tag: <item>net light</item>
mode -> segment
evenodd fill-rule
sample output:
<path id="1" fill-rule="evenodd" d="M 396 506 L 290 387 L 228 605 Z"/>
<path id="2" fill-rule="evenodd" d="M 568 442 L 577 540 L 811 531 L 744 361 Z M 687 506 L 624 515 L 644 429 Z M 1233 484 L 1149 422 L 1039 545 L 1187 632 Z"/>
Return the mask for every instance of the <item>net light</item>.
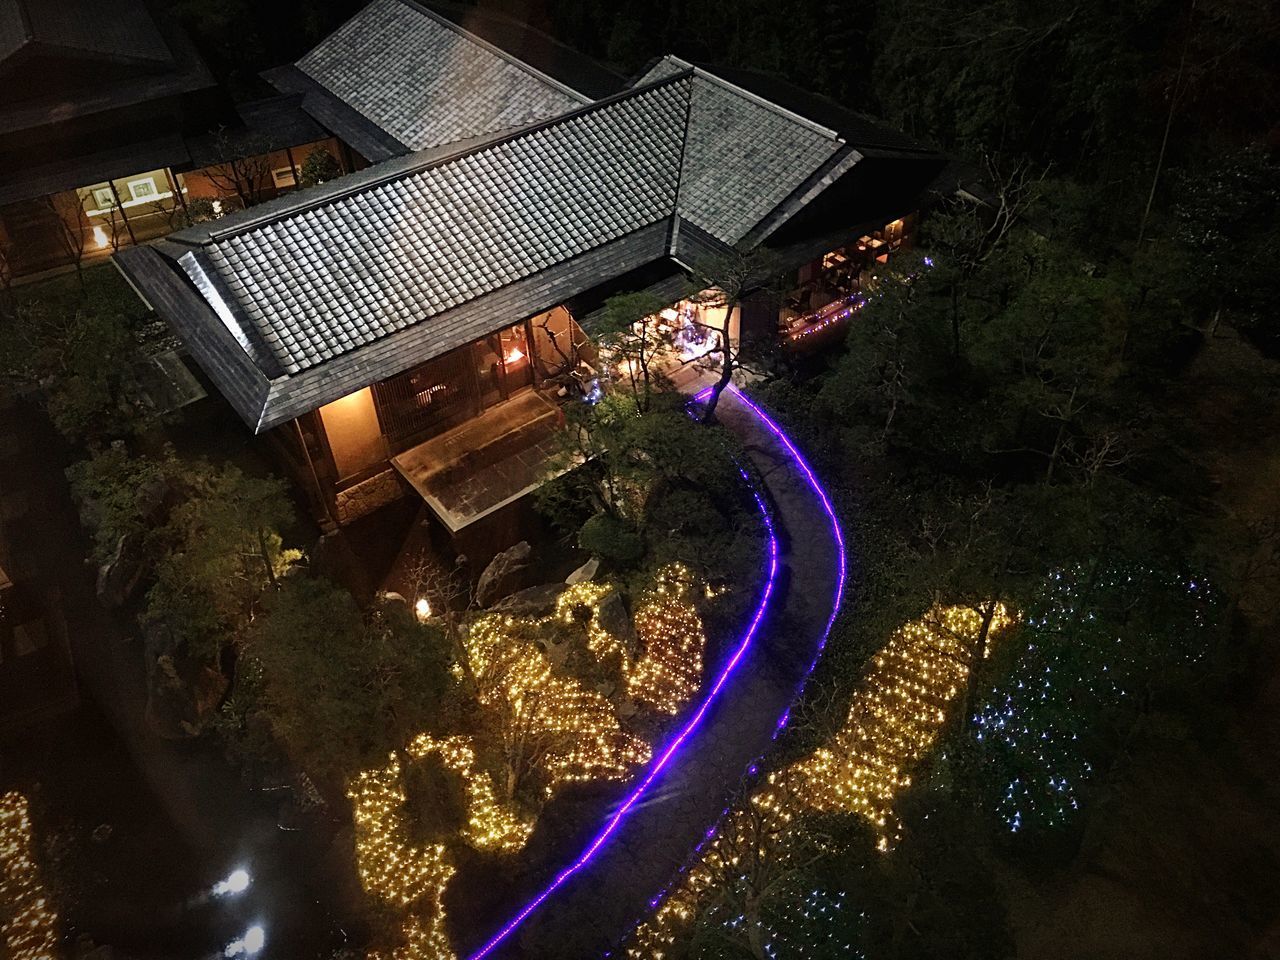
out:
<path id="1" fill-rule="evenodd" d="M 574 678 L 558 676 L 542 647 L 528 637 L 548 628 L 582 628 L 586 649 L 596 662 L 617 669 L 627 696 L 661 714 L 676 714 L 698 690 L 706 639 L 693 599 L 708 594 L 705 586 L 685 567 L 674 564 L 661 569 L 637 605 L 635 623 L 640 649 L 633 652 L 603 626 L 600 608 L 616 587 L 589 581 L 566 589 L 547 618 L 525 618 L 496 614 L 483 615 L 470 624 L 464 642 L 478 686 L 477 700 L 514 734 L 546 745 L 537 760 L 544 802 L 566 783 L 623 778 L 650 759 L 651 745 L 624 730 L 611 700 Z M 386 766 L 361 772 L 347 788 L 353 809 L 358 872 L 364 891 L 405 911 L 402 946 L 386 953 L 371 953 L 368 960 L 448 960 L 454 956 L 447 932 L 443 897 L 457 870 L 451 841 L 487 852 L 518 853 L 527 844 L 537 817 L 500 795 L 488 765 L 482 762 L 471 736 L 436 738 L 422 733 L 404 751 L 413 762 L 435 757 L 464 783 L 466 825 L 450 842 L 428 843 L 414 840 L 406 812 L 401 760 L 390 754 Z M 430 613 L 425 597 L 413 607 L 420 618 Z"/>
<path id="2" fill-rule="evenodd" d="M 756 848 L 764 838 L 784 858 L 798 817 L 812 812 L 856 814 L 872 826 L 879 851 L 886 852 L 901 838 L 901 827 L 892 810 L 897 796 L 911 784 L 911 773 L 928 754 L 942 731 L 948 710 L 968 677 L 967 661 L 984 619 L 978 611 L 968 606 L 938 607 L 898 629 L 873 660 L 858 687 L 844 724 L 831 741 L 805 759 L 769 775 L 761 785 L 720 820 L 698 858 L 656 910 L 633 934 L 626 953 L 634 960 L 661 957 L 672 948 L 729 877 L 740 876 L 746 869 L 739 851 Z M 1011 612 L 997 603 L 990 624 L 990 636 L 996 637 L 1015 621 Z M 804 955 L 800 948 L 787 955 Z"/>
<path id="3" fill-rule="evenodd" d="M 3 955 L 12 960 L 48 960 L 58 954 L 58 919 L 34 856 L 34 840 L 28 800 L 22 793 L 10 792 L 0 796 L 0 946 L 4 947 Z"/>

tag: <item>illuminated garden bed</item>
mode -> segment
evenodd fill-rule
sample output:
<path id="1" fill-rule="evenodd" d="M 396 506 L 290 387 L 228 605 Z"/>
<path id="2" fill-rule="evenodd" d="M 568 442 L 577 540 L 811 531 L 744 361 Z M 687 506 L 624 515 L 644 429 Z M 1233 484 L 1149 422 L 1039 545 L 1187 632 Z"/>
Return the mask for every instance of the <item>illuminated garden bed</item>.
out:
<path id="1" fill-rule="evenodd" d="M 492 612 L 479 615 L 466 626 L 465 643 L 480 716 L 472 733 L 438 737 L 422 734 L 382 768 L 367 770 L 353 779 L 349 791 L 355 819 L 358 872 L 365 892 L 403 918 L 398 943 L 369 956 L 403 959 L 453 957 L 453 932 L 483 921 L 471 915 L 511 893 L 513 878 L 540 872 L 535 861 L 562 856 L 566 830 L 599 822 L 623 784 L 653 759 L 653 748 L 700 690 L 708 642 L 699 608 L 715 594 L 685 567 L 671 564 L 661 568 L 634 605 L 632 645 L 604 627 L 600 606 L 617 591 L 613 584 L 586 582 L 563 591 L 548 617 L 524 617 Z M 408 817 L 404 764 L 433 760 L 460 784 L 464 819 L 456 833 L 428 838 L 417 835 Z"/>
<path id="2" fill-rule="evenodd" d="M 873 659 L 855 694 L 843 726 L 829 742 L 804 759 L 768 775 L 715 826 L 701 850 L 649 918 L 631 935 L 625 954 L 635 960 L 664 956 L 689 930 L 695 918 L 728 889 L 762 880 L 753 871 L 780 877 L 800 865 L 770 861 L 790 856 L 792 836 L 803 816 L 815 814 L 853 814 L 868 822 L 880 850 L 887 851 L 900 835 L 893 809 L 896 798 L 910 785 L 913 770 L 927 757 L 968 674 L 965 658 L 983 622 L 978 612 L 968 607 L 939 607 L 899 629 Z M 1013 618 L 998 606 L 989 625 L 994 634 L 1006 629 Z M 770 949 L 800 949 L 803 945 L 770 943 Z"/>

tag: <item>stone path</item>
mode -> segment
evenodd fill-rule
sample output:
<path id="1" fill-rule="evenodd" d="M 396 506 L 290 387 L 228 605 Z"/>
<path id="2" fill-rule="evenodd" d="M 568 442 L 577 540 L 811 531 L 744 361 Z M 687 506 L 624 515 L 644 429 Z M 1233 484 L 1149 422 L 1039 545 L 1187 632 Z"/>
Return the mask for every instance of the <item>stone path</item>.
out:
<path id="1" fill-rule="evenodd" d="M 564 960 L 597 957 L 609 951 L 620 936 L 642 917 L 722 812 L 750 765 L 768 749 L 777 729 L 819 652 L 840 599 L 844 554 L 828 507 L 803 463 L 746 399 L 731 391 L 724 394 L 717 411 L 720 421 L 741 438 L 763 480 L 778 539 L 780 567 L 764 623 L 700 724 L 597 851 L 485 956 L 507 960 Z M 547 875 L 488 930 L 481 930 L 460 954 L 478 957 L 494 934 L 555 878 Z"/>

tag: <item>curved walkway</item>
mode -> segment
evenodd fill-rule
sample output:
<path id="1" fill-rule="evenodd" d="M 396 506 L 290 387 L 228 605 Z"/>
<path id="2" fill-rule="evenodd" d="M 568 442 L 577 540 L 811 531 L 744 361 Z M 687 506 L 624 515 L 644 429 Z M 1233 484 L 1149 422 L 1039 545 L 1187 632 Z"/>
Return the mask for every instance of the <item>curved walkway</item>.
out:
<path id="1" fill-rule="evenodd" d="M 762 599 L 763 619 L 752 625 L 695 715 L 576 861 L 552 879 L 486 942 L 470 943 L 470 959 L 493 958 L 532 960 L 583 960 L 606 953 L 628 927 L 650 910 L 668 882 L 716 822 L 750 766 L 765 752 L 785 721 L 790 706 L 822 650 L 841 601 L 846 564 L 843 542 L 831 504 L 812 470 L 776 425 L 747 399 L 731 389 L 723 394 L 716 413 L 721 422 L 740 437 L 763 481 L 774 534 L 776 569 Z"/>

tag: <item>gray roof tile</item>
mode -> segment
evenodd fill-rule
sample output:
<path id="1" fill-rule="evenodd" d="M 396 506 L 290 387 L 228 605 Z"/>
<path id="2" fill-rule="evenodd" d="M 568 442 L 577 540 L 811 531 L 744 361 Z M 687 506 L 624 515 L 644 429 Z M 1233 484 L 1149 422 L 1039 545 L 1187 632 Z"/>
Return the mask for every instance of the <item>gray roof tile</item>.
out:
<path id="1" fill-rule="evenodd" d="M 97 0 L 0 0 L 0 60 L 10 56 L 28 42 L 42 43 L 50 47 L 87 53 L 110 59 L 169 63 L 172 56 L 143 0 L 118 0 L 109 11 L 103 11 Z"/>
<path id="2" fill-rule="evenodd" d="M 294 374 L 666 218 L 674 209 L 684 126 L 691 81 L 686 77 L 571 116 L 544 127 L 351 195 L 220 238 L 216 233 L 203 250 L 284 372 Z"/>
<path id="3" fill-rule="evenodd" d="M 440 146 L 484 134 L 505 131 L 550 118 L 590 102 L 586 98 L 543 75 L 433 13 L 407 0 L 375 0 L 297 63 L 299 70 L 381 129 L 414 150 Z"/>
<path id="4" fill-rule="evenodd" d="M 452 149 L 435 149 L 385 162 L 332 184 L 177 234 L 168 246 L 195 252 L 177 259 L 180 269 L 210 275 L 199 291 L 229 332 L 242 325 L 240 344 L 273 385 L 254 423 L 259 430 L 457 346 L 610 278 L 669 254 L 673 227 L 680 223 L 678 250 L 686 255 L 747 242 L 753 229 L 790 215 L 787 211 L 857 156 L 837 133 L 670 57 L 628 92 L 511 134 Z M 395 15 L 403 0 L 376 0 L 365 12 Z"/>
<path id="5" fill-rule="evenodd" d="M 735 243 L 793 192 L 844 145 L 838 135 L 699 69 L 695 71 L 692 103 L 680 196 L 680 214 L 725 243 Z M 672 56 L 659 61 L 636 85 L 640 85 L 694 68 L 689 64 Z"/>

